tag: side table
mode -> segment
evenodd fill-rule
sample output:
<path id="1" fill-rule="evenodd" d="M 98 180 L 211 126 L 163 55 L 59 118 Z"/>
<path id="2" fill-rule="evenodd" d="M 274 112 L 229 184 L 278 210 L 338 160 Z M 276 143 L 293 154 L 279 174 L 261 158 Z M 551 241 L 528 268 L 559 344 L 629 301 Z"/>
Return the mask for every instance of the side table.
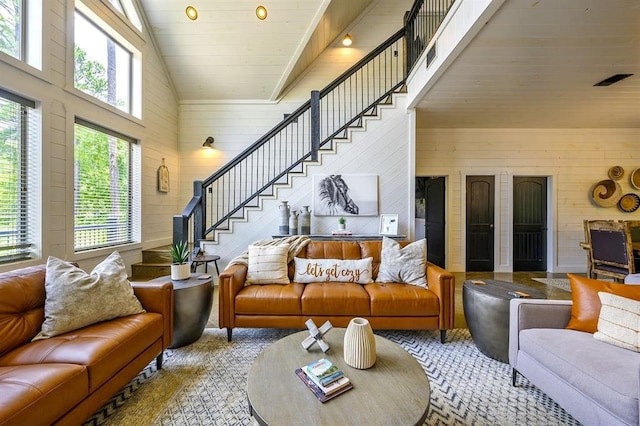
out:
<path id="1" fill-rule="evenodd" d="M 198 266 L 204 263 L 205 267 L 205 273 L 208 273 L 208 262 L 214 262 L 215 267 L 217 275 L 219 276 L 219 269 L 217 264 L 217 260 L 221 257 L 217 255 L 211 255 L 201 254 L 192 258 L 191 269 L 191 273 L 195 273 Z"/>
<path id="2" fill-rule="evenodd" d="M 475 344 L 480 351 L 485 355 L 496 360 L 507 363 L 508 359 L 509 325 L 509 312 L 510 300 L 515 297 L 508 292 L 519 291 L 529 294 L 530 298 L 541 299 L 547 298 L 543 292 L 530 287 L 510 282 L 484 279 L 486 280 L 468 280 L 463 283 L 463 309 L 468 328 Z M 481 281 L 485 284 L 476 284 Z"/>
<path id="3" fill-rule="evenodd" d="M 213 301 L 213 288 L 211 275 L 204 279 L 197 278 L 204 274 L 191 274 L 189 279 L 181 280 L 171 280 L 170 276 L 158 277 L 148 282 L 161 282 L 172 281 L 174 288 L 174 309 L 173 338 L 169 348 L 175 348 L 184 346 L 192 343 L 196 341 L 201 337 L 210 315 Z"/>

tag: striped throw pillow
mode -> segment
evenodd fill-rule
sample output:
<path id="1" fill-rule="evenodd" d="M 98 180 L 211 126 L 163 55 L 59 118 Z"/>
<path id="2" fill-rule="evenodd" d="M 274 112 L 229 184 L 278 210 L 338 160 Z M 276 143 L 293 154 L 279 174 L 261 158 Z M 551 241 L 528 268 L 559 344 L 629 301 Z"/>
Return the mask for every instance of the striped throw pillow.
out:
<path id="1" fill-rule="evenodd" d="M 602 305 L 598 321 L 598 329 L 594 334 L 595 339 L 637 352 L 640 352 L 640 302 L 605 292 L 599 292 L 598 295 Z"/>

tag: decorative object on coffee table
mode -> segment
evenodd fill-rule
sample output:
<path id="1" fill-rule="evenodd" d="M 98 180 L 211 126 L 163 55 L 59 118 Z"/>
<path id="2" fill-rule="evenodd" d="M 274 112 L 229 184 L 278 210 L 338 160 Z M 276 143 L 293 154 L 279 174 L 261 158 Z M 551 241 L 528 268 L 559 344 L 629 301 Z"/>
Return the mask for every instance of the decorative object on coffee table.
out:
<path id="1" fill-rule="evenodd" d="M 367 369 L 372 367 L 376 361 L 376 347 L 375 338 L 371 327 L 367 319 L 357 317 L 351 320 L 346 330 L 344 340 L 344 357 L 345 363 L 352 367 L 359 369 Z"/>
<path id="2" fill-rule="evenodd" d="M 330 345 L 324 341 L 323 336 L 329 331 L 333 328 L 333 327 L 330 321 L 326 321 L 319 329 L 315 323 L 312 319 L 308 319 L 305 324 L 309 331 L 310 336 L 303 340 L 302 345 L 307 351 L 317 342 L 323 352 L 326 353 L 330 349 Z"/>

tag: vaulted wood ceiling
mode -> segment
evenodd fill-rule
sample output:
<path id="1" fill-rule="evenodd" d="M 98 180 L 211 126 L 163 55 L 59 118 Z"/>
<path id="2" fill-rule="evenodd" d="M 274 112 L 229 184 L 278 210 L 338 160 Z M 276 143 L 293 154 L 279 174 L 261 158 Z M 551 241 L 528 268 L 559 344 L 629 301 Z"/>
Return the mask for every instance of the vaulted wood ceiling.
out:
<path id="1" fill-rule="evenodd" d="M 418 119 L 420 127 L 640 127 L 640 0 L 506 0 L 495 14 L 471 40 L 420 101 Z M 266 21 L 258 21 L 254 15 L 258 0 L 190 0 L 200 13 L 198 21 L 189 21 L 183 12 L 189 2 L 181 0 L 140 0 L 143 6 L 180 100 L 276 100 L 322 51 L 349 28 L 362 11 L 380 2 L 391 2 L 395 0 L 263 0 L 270 13 Z M 609 87 L 593 87 L 595 83 L 616 73 L 634 73 L 631 77 Z"/>

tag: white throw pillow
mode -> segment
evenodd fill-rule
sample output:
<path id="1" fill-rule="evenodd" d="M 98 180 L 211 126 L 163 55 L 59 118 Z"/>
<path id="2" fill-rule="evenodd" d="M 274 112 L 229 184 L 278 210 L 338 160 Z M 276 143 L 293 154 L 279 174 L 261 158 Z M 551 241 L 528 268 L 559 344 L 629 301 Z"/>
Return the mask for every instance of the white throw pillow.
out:
<path id="1" fill-rule="evenodd" d="M 71 331 L 96 323 L 124 316 L 145 312 L 135 295 L 128 279 L 124 262 L 117 251 L 116 251 L 95 267 L 90 274 L 72 264 L 53 257 L 48 258 L 45 277 L 45 290 L 46 294 L 44 308 L 45 318 L 39 334 L 35 336 L 33 340 L 44 339 Z"/>
<path id="2" fill-rule="evenodd" d="M 373 282 L 372 277 L 372 257 L 354 260 L 330 259 L 310 259 L 294 257 L 295 265 L 295 273 L 293 281 L 300 283 L 325 282 L 349 282 L 361 284 L 365 284 Z"/>
<path id="3" fill-rule="evenodd" d="M 601 308 L 598 321 L 598 329 L 594 334 L 595 339 L 637 352 L 640 352 L 640 301 L 633 300 L 610 293 L 604 292 L 598 292 L 601 303 Z"/>
<path id="4" fill-rule="evenodd" d="M 383 237 L 381 256 L 381 262 L 376 282 L 393 282 L 406 283 L 427 288 L 426 271 L 426 238 L 409 244 L 402 248 L 398 242 L 388 237 Z"/>
<path id="5" fill-rule="evenodd" d="M 248 266 L 247 277 L 245 281 L 245 285 L 256 284 L 290 284 L 288 276 L 287 265 L 287 260 L 289 244 L 280 244 L 273 246 L 266 246 L 250 245 L 248 249 Z"/>

